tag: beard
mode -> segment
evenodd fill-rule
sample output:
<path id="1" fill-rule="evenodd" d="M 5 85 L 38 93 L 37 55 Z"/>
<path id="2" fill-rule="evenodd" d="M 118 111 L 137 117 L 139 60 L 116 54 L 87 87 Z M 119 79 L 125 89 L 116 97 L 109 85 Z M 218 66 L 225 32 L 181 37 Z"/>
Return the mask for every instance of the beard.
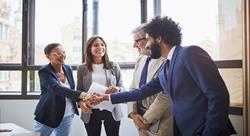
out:
<path id="1" fill-rule="evenodd" d="M 161 57 L 161 49 L 159 45 L 155 42 L 154 41 L 153 46 L 152 44 L 150 51 L 151 49 L 151 55 L 150 55 L 152 59 L 157 59 Z"/>

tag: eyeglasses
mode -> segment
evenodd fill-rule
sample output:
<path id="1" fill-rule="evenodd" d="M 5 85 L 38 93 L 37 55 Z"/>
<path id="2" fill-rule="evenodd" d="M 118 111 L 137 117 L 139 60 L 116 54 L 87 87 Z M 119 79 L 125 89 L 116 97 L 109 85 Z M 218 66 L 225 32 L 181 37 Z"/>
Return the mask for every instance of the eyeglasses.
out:
<path id="1" fill-rule="evenodd" d="M 142 40 L 146 40 L 146 38 L 145 37 L 138 39 L 134 40 L 135 42 L 136 43 L 140 42 Z"/>
<path id="2" fill-rule="evenodd" d="M 65 51 L 60 51 L 62 52 L 54 52 L 50 53 L 50 55 L 63 56 L 61 55 L 65 56 L 65 54 L 66 56 Z"/>

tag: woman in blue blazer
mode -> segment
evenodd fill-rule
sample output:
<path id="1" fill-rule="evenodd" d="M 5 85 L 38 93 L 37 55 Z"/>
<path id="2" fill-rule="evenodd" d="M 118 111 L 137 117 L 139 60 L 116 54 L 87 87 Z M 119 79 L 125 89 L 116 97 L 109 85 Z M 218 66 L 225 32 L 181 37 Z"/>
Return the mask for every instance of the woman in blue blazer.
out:
<path id="1" fill-rule="evenodd" d="M 54 129 L 56 136 L 69 136 L 71 124 L 74 116 L 74 114 L 79 114 L 75 102 L 81 99 L 85 99 L 86 93 L 80 91 L 74 90 L 75 86 L 74 79 L 73 80 L 72 70 L 70 66 L 64 64 L 65 56 L 66 58 L 65 52 L 60 44 L 56 43 L 53 43 L 46 46 L 44 50 L 46 57 L 50 62 L 50 63 L 42 67 L 38 72 L 40 80 L 41 92 L 40 98 L 35 111 L 35 126 L 34 128 L 36 132 L 40 132 L 42 136 L 49 136 Z"/>

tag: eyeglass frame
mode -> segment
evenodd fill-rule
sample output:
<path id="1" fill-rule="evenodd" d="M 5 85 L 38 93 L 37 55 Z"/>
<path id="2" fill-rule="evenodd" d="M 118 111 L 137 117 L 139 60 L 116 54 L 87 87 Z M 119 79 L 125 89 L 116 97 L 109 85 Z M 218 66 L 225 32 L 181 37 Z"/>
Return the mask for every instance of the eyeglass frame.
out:
<path id="1" fill-rule="evenodd" d="M 59 56 L 64 55 L 65 56 L 66 55 L 65 51 L 60 51 L 62 52 L 57 53 L 59 52 L 52 52 L 48 54 L 50 55 L 54 55 Z"/>
<path id="2" fill-rule="evenodd" d="M 142 40 L 146 40 L 146 37 L 142 37 L 144 38 L 140 38 L 133 41 L 136 43 L 137 43 L 141 41 Z"/>

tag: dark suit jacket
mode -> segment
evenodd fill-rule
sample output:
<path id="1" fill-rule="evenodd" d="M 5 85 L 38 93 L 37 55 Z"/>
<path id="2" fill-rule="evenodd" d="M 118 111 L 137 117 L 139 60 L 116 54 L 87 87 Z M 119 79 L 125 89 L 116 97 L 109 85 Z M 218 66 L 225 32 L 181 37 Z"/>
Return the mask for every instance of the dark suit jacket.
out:
<path id="1" fill-rule="evenodd" d="M 66 97 L 72 100 L 73 106 L 77 115 L 79 114 L 76 105 L 75 101 L 77 101 L 81 92 L 79 91 L 73 90 L 75 87 L 74 79 L 73 78 L 72 71 L 71 67 L 67 65 L 63 65 L 63 69 L 69 83 L 71 89 L 61 86 L 57 77 L 55 73 L 55 71 L 51 64 L 50 64 L 43 66 L 39 71 L 40 84 L 41 88 L 41 92 L 40 99 L 36 107 L 35 114 L 35 120 L 36 120 L 41 123 L 51 127 L 54 128 L 58 127 L 63 118 L 66 104 L 65 100 L 65 96 Z"/>
<path id="2" fill-rule="evenodd" d="M 210 57 L 205 51 L 200 48 L 196 46 L 186 46 L 188 47 L 177 46 L 172 57 L 171 62 L 169 68 L 168 80 L 166 80 L 163 67 L 160 72 L 158 77 L 147 84 L 140 89 L 136 89 L 133 91 L 121 93 L 113 94 L 111 95 L 111 99 L 112 103 L 119 103 L 127 101 L 133 101 L 138 99 L 142 99 L 146 97 L 154 94 L 163 89 L 165 93 L 169 94 L 172 99 L 172 109 L 173 115 L 180 130 L 182 135 L 187 136 L 194 136 L 198 135 L 207 136 L 227 136 L 235 132 L 235 131 L 228 117 L 229 101 L 229 94 L 225 84 L 222 78 L 219 73 L 218 68 Z"/>

